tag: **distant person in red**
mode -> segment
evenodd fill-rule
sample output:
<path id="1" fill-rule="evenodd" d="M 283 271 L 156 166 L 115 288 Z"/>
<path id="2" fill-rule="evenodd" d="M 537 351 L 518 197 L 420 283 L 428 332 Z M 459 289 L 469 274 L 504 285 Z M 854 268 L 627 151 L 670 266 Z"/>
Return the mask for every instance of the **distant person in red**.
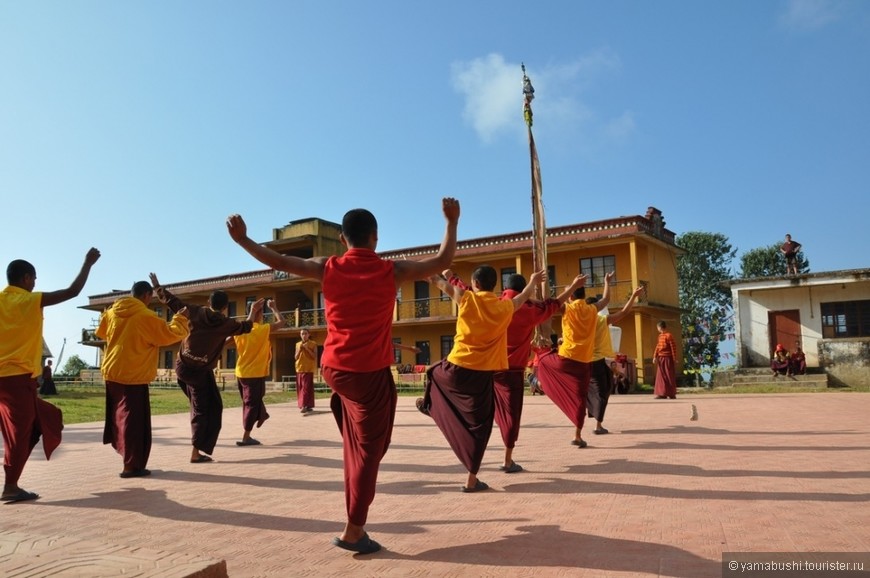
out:
<path id="1" fill-rule="evenodd" d="M 782 344 L 777 344 L 771 360 L 771 368 L 774 378 L 780 375 L 792 376 L 792 367 L 790 358 L 788 352 Z"/>
<path id="2" fill-rule="evenodd" d="M 588 275 L 578 275 L 572 283 L 571 299 L 565 306 L 562 318 L 562 336 L 558 351 L 549 353 L 542 356 L 539 363 L 539 378 L 546 394 L 553 402 L 571 421 L 575 427 L 575 434 L 571 444 L 581 448 L 587 447 L 587 442 L 582 439 L 582 430 L 586 416 L 586 404 L 591 375 L 591 367 L 594 357 L 595 331 L 599 311 L 605 308 L 610 300 L 610 287 L 614 273 L 610 272 L 605 275 L 603 295 L 595 304 L 586 303 L 585 285 Z"/>
<path id="3" fill-rule="evenodd" d="M 652 361 L 657 365 L 654 393 L 656 399 L 676 399 L 676 376 L 675 367 L 676 345 L 672 335 L 667 329 L 667 324 L 664 320 L 657 322 L 657 328 L 659 335 Z"/>
<path id="4" fill-rule="evenodd" d="M 308 329 L 301 329 L 300 334 L 300 341 L 296 343 L 294 356 L 296 373 L 297 405 L 302 414 L 311 412 L 315 406 L 314 383 L 314 373 L 317 367 L 317 343 L 310 338 L 310 333 Z"/>
<path id="5" fill-rule="evenodd" d="M 459 202 L 452 198 L 443 198 L 442 209 L 446 222 L 446 230 L 437 254 L 417 261 L 381 259 L 375 252 L 378 240 L 378 224 L 373 214 L 365 209 L 354 209 L 344 215 L 340 240 L 348 249 L 342 256 L 302 258 L 280 254 L 248 238 L 246 224 L 240 215 L 231 215 L 227 221 L 228 231 L 233 240 L 255 258 L 270 268 L 321 281 L 327 324 L 327 335 L 321 360 L 322 375 L 334 392 L 330 404 L 342 435 L 347 522 L 341 536 L 333 539 L 333 545 L 361 554 L 379 551 L 380 545 L 369 537 L 364 529 L 370 505 L 374 498 L 379 465 L 390 444 L 397 401 L 397 393 L 391 370 L 394 349 L 391 335 L 392 321 L 397 289 L 405 282 L 426 278 L 449 267 L 455 253 L 457 228 L 460 212 Z"/>
<path id="6" fill-rule="evenodd" d="M 57 392 L 55 384 L 53 380 L 52 371 L 52 362 L 49 358 L 42 370 L 42 383 L 39 389 L 39 394 L 43 396 L 48 396 L 57 395 Z"/>
<path id="7" fill-rule="evenodd" d="M 798 275 L 797 260 L 797 254 L 801 249 L 801 244 L 791 238 L 790 234 L 785 234 L 785 241 L 781 247 L 780 250 L 786 258 L 787 266 L 787 274 L 791 274 Z"/>
<path id="8" fill-rule="evenodd" d="M 39 398 L 37 394 L 38 385 L 36 379 L 42 372 L 43 334 L 43 309 L 69 300 L 79 295 L 84 286 L 93 265 L 100 257 L 100 252 L 92 247 L 87 253 L 81 269 L 68 288 L 52 292 L 34 292 L 37 277 L 35 267 L 27 261 L 18 259 L 9 263 L 6 273 L 8 285 L 0 294 L 0 424 L 4 445 L 4 465 L 5 481 L 0 501 L 11 503 L 38 499 L 40 495 L 25 490 L 18 485 L 24 466 L 41 436 L 47 460 L 60 443 L 63 425 L 61 411 L 51 404 Z"/>
<path id="9" fill-rule="evenodd" d="M 190 329 L 190 334 L 183 340 L 176 362 L 176 376 L 180 387 L 190 401 L 192 444 L 190 463 L 207 463 L 213 461 L 212 455 L 222 428 L 223 401 L 215 379 L 214 369 L 220 359 L 226 339 L 231 336 L 250 333 L 253 327 L 251 317 L 241 322 L 227 317 L 225 313 L 228 307 L 228 296 L 224 291 L 218 290 L 211 293 L 208 306 L 185 303 L 160 284 L 155 274 L 151 273 L 150 278 L 155 291 L 161 301 L 176 314 L 187 307 Z"/>
<path id="10" fill-rule="evenodd" d="M 794 375 L 800 374 L 801 375 L 806 374 L 807 367 L 806 366 L 806 356 L 802 349 L 800 342 L 796 340 L 795 347 L 795 351 L 789 355 L 791 367 L 791 373 Z"/>

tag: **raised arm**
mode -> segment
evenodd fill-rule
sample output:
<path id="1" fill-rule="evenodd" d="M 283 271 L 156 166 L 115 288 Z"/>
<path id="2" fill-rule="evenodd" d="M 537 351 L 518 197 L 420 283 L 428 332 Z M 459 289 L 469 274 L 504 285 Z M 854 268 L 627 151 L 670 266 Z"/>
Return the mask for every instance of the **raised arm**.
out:
<path id="1" fill-rule="evenodd" d="M 581 274 L 576 276 L 571 283 L 562 293 L 557 296 L 557 300 L 562 304 L 568 301 L 574 291 L 584 286 L 588 279 L 588 275 Z"/>
<path id="2" fill-rule="evenodd" d="M 425 279 L 442 271 L 451 265 L 456 249 L 457 229 L 460 212 L 460 205 L 458 200 L 446 196 L 442 201 L 442 210 L 446 221 L 445 232 L 438 252 L 435 256 L 418 261 L 402 260 L 394 262 L 394 274 L 397 285 L 409 280 Z"/>
<path id="3" fill-rule="evenodd" d="M 524 303 L 534 296 L 536 288 L 546 279 L 546 271 L 544 270 L 534 272 L 531 276 L 527 284 L 523 291 L 515 296 L 511 300 L 513 303 L 515 311 L 521 307 Z"/>
<path id="4" fill-rule="evenodd" d="M 608 324 L 615 324 L 628 314 L 637 298 L 644 293 L 645 289 L 643 286 L 638 286 L 633 292 L 624 306 L 619 312 L 608 315 L 607 320 Z"/>
<path id="5" fill-rule="evenodd" d="M 604 284 L 604 289 L 602 297 L 595 304 L 599 312 L 605 308 L 609 304 L 610 298 L 611 288 L 611 284 L 612 280 L 615 275 L 615 272 L 610 272 L 605 275 Z"/>
<path id="6" fill-rule="evenodd" d="M 161 285 L 155 273 L 151 272 L 149 276 L 153 288 L 159 300 L 175 313 L 179 312 L 188 306 L 184 302 Z"/>
<path id="7" fill-rule="evenodd" d="M 428 281 L 439 288 L 443 293 L 451 298 L 455 303 L 460 304 L 462 296 L 466 290 L 463 285 L 457 285 L 448 282 L 444 275 L 436 275 L 428 276 Z M 447 269 L 444 274 L 448 273 Z"/>
<path id="8" fill-rule="evenodd" d="M 91 248 L 86 255 L 82 267 L 70 286 L 65 289 L 43 293 L 41 300 L 41 306 L 44 307 L 55 305 L 69 300 L 79 295 L 83 288 L 88 278 L 91 269 L 93 265 L 100 257 L 100 252 L 95 248 Z"/>
<path id="9" fill-rule="evenodd" d="M 256 243 L 247 236 L 247 227 L 242 217 L 236 213 L 227 218 L 226 224 L 230 237 L 253 257 L 262 263 L 273 269 L 282 271 L 300 276 L 322 281 L 323 267 L 327 257 L 316 257 L 305 259 L 299 257 L 283 255 L 271 249 Z"/>
<path id="10" fill-rule="evenodd" d="M 274 322 L 270 324 L 270 332 L 276 331 L 286 326 L 286 321 L 281 313 L 278 309 L 273 299 L 269 299 L 267 302 L 267 305 L 272 313 L 275 320 Z"/>

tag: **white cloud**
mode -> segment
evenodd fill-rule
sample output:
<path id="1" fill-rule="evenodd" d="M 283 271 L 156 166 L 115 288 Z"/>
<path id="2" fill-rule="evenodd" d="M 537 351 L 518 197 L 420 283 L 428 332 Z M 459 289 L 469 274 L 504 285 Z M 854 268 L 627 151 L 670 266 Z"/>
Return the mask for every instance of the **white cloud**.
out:
<path id="1" fill-rule="evenodd" d="M 800 31 L 815 30 L 839 19 L 841 14 L 841 7 L 839 2 L 832 0 L 788 0 L 785 5 L 780 17 L 781 24 L 792 30 Z"/>
<path id="2" fill-rule="evenodd" d="M 491 142 L 501 134 L 521 134 L 525 131 L 522 116 L 522 77 L 521 62 L 509 63 L 501 54 L 493 53 L 486 56 L 463 62 L 457 62 L 452 65 L 452 81 L 454 89 L 464 97 L 463 119 L 469 123 L 484 142 Z M 548 127 L 569 127 L 588 122 L 596 117 L 596 113 L 579 97 L 599 75 L 619 70 L 622 65 L 617 55 L 608 49 L 601 49 L 570 62 L 546 66 L 542 69 L 527 67 L 527 71 L 536 90 L 536 97 L 533 107 L 537 119 L 545 119 Z"/>
<path id="3" fill-rule="evenodd" d="M 605 133 L 612 141 L 620 143 L 625 141 L 634 133 L 635 127 L 634 117 L 632 111 L 625 111 L 621 116 L 610 121 L 605 128 Z"/>

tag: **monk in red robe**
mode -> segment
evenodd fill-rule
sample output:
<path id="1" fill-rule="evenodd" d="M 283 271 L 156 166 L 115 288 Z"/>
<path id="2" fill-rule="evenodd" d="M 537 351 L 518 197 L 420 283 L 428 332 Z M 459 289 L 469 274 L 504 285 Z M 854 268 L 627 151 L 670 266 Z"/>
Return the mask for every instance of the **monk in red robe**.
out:
<path id="1" fill-rule="evenodd" d="M 248 238 L 246 224 L 239 214 L 230 216 L 227 221 L 228 231 L 233 240 L 260 262 L 274 269 L 320 281 L 324 297 L 327 335 L 321 360 L 322 375 L 334 392 L 330 404 L 342 436 L 347 522 L 341 535 L 333 539 L 333 545 L 361 554 L 379 551 L 380 545 L 369 537 L 364 529 L 370 505 L 374 498 L 379 465 L 389 446 L 395 414 L 397 395 L 390 368 L 393 361 L 391 330 L 397 288 L 406 282 L 427 277 L 449 267 L 454 254 L 460 207 L 456 199 L 446 198 L 441 201 L 446 223 L 446 230 L 437 255 L 417 260 L 384 260 L 375 253 L 378 239 L 377 222 L 373 214 L 364 209 L 352 209 L 343 217 L 340 240 L 348 249 L 342 256 L 302 258 L 280 254 Z"/>
<path id="2" fill-rule="evenodd" d="M 61 441 L 62 415 L 59 409 L 37 397 L 38 384 L 36 379 L 42 371 L 43 337 L 43 309 L 69 300 L 79 295 L 95 262 L 100 258 L 100 252 L 92 247 L 87 253 L 81 269 L 68 288 L 52 292 L 34 292 L 37 272 L 32 264 L 23 260 L 14 260 L 7 267 L 8 286 L 0 293 L 0 424 L 4 445 L 4 485 L 0 500 L 9 503 L 38 499 L 39 495 L 21 488 L 18 483 L 24 467 L 38 440 L 42 437 L 45 455 L 48 460 Z"/>

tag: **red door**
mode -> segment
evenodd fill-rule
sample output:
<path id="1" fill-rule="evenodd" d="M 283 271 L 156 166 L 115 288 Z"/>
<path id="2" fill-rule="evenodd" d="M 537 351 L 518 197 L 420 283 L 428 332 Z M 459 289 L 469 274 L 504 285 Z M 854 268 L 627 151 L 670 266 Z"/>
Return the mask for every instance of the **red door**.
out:
<path id="1" fill-rule="evenodd" d="M 801 327 L 799 310 L 787 310 L 785 311 L 772 311 L 768 312 L 769 320 L 770 352 L 773 352 L 777 344 L 782 344 L 787 351 L 794 351 L 796 341 L 801 341 Z"/>

